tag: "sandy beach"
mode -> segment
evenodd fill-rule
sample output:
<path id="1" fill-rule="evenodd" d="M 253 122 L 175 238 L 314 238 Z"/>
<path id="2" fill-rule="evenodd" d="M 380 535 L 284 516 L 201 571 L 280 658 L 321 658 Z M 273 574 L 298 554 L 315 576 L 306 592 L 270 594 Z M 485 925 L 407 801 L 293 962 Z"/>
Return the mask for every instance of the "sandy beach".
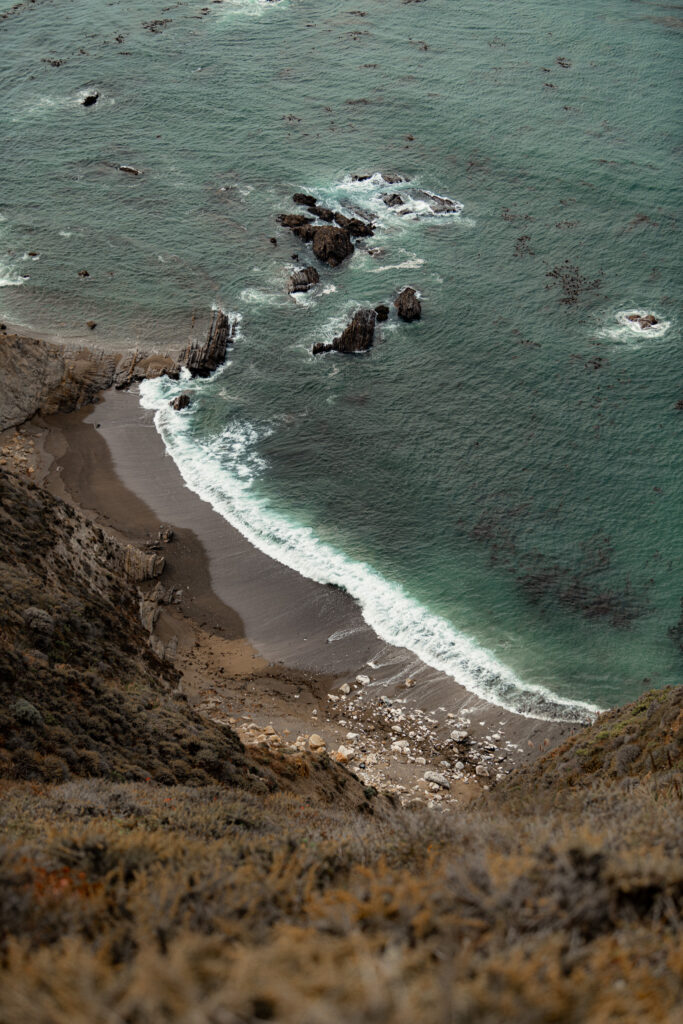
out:
<path id="1" fill-rule="evenodd" d="M 164 609 L 154 630 L 160 641 L 177 643 L 176 661 L 189 697 L 209 714 L 234 725 L 246 741 L 263 741 L 262 729 L 273 728 L 284 743 L 305 742 L 311 734 L 319 734 L 330 751 L 353 750 L 349 765 L 368 783 L 395 790 L 404 801 L 422 794 L 431 801 L 467 800 L 483 786 L 571 734 L 573 726 L 516 715 L 474 696 L 451 678 L 423 664 L 412 652 L 386 644 L 364 621 L 357 603 L 342 590 L 310 581 L 260 552 L 205 502 L 187 488 L 135 391 L 109 390 L 98 403 L 79 412 L 45 417 L 25 426 L 14 439 L 25 446 L 37 474 L 55 494 L 76 505 L 126 541 L 142 546 L 156 536 L 162 524 L 173 528 L 173 540 L 164 546 L 164 585 L 180 589 L 180 602 Z M 450 788 L 424 782 L 424 774 L 432 770 L 445 776 Z M 452 733 L 467 733 L 464 744 L 452 740 Z"/>

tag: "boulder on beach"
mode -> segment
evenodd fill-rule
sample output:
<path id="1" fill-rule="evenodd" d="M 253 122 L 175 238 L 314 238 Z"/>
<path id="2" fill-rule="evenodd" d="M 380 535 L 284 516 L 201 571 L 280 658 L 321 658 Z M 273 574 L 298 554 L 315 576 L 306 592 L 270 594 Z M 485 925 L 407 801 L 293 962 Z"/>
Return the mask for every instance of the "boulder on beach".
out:
<path id="1" fill-rule="evenodd" d="M 175 411 L 180 411 L 188 407 L 191 401 L 190 393 L 184 392 L 177 396 L 169 403 Z"/>
<path id="2" fill-rule="evenodd" d="M 290 277 L 288 288 L 288 292 L 291 294 L 299 292 L 307 292 L 318 283 L 320 279 L 318 271 L 313 266 L 307 266 L 293 273 Z"/>
<path id="3" fill-rule="evenodd" d="M 312 237 L 313 251 L 317 258 L 333 267 L 338 265 L 355 251 L 351 241 L 349 232 L 340 227 L 324 226 L 316 229 Z"/>
<path id="4" fill-rule="evenodd" d="M 394 305 L 397 309 L 398 315 L 403 321 L 410 322 L 420 319 L 422 310 L 420 301 L 414 288 L 407 287 L 402 290 L 394 301 Z"/>

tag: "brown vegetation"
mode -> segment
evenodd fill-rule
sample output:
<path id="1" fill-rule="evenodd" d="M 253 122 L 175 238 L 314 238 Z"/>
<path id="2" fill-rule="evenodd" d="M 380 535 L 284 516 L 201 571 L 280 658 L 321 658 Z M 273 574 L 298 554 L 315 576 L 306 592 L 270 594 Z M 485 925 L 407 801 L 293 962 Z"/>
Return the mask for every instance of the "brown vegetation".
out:
<path id="1" fill-rule="evenodd" d="M 120 572 L 116 545 L 71 508 L 7 474 L 0 481 L 0 980 L 2 1024 L 75 1024 L 173 1022 L 231 1024 L 268 1020 L 291 1024 L 414 1024 L 673 1022 L 683 993 L 680 930 L 683 878 L 680 768 L 683 689 L 648 693 L 627 708 L 608 713 L 556 751 L 502 782 L 476 804 L 451 814 L 396 809 L 323 754 L 291 757 L 243 747 L 231 730 L 193 714 L 179 691 L 177 673 L 154 658 L 139 622 L 136 584 Z"/>

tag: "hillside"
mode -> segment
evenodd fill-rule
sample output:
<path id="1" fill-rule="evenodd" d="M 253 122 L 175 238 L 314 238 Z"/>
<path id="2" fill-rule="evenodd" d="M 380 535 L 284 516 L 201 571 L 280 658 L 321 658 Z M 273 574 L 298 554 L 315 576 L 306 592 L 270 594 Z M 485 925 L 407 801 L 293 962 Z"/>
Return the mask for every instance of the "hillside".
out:
<path id="1" fill-rule="evenodd" d="M 474 804 L 449 814 L 399 809 L 325 756 L 244 748 L 233 730 L 201 717 L 186 703 L 178 673 L 152 651 L 140 614 L 162 555 L 156 550 L 134 552 L 31 483 L 5 472 L 0 479 L 0 823 L 0 987 L 2 1024 L 185 1022 L 231 1024 L 269 1020 L 292 1024 L 452 1022 L 674 1022 L 682 995 L 681 906 L 683 901 L 681 688 L 649 693 L 625 709 L 613 711 L 534 764 L 511 775 Z"/>

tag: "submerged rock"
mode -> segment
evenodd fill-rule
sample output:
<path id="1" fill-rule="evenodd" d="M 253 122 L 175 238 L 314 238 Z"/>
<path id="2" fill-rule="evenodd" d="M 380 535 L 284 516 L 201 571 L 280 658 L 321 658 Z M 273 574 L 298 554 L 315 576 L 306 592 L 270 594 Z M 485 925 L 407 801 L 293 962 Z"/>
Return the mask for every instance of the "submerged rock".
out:
<path id="1" fill-rule="evenodd" d="M 415 320 L 420 319 L 422 310 L 420 301 L 414 288 L 407 287 L 402 290 L 394 301 L 399 317 L 406 322 L 411 322 Z"/>
<path id="2" fill-rule="evenodd" d="M 291 294 L 301 292 L 307 292 L 318 283 L 320 279 L 318 271 L 313 266 L 308 266 L 296 271 L 291 275 L 287 291 Z"/>
<path id="3" fill-rule="evenodd" d="M 132 175 L 137 176 L 141 174 L 140 170 L 130 165 L 119 165 L 119 170 Z"/>
<path id="4" fill-rule="evenodd" d="M 355 251 L 351 241 L 349 232 L 339 227 L 325 226 L 316 229 L 312 237 L 313 251 L 317 258 L 333 267 L 338 265 Z"/>
<path id="5" fill-rule="evenodd" d="M 215 310 L 206 340 L 203 344 L 189 343 L 179 362 L 188 369 L 192 376 L 207 377 L 224 363 L 228 347 L 234 342 L 237 329 L 237 321 L 219 310 Z"/>
<path id="6" fill-rule="evenodd" d="M 188 407 L 191 402 L 191 397 L 189 393 L 184 392 L 177 396 L 169 403 L 175 411 L 180 411 Z"/>

